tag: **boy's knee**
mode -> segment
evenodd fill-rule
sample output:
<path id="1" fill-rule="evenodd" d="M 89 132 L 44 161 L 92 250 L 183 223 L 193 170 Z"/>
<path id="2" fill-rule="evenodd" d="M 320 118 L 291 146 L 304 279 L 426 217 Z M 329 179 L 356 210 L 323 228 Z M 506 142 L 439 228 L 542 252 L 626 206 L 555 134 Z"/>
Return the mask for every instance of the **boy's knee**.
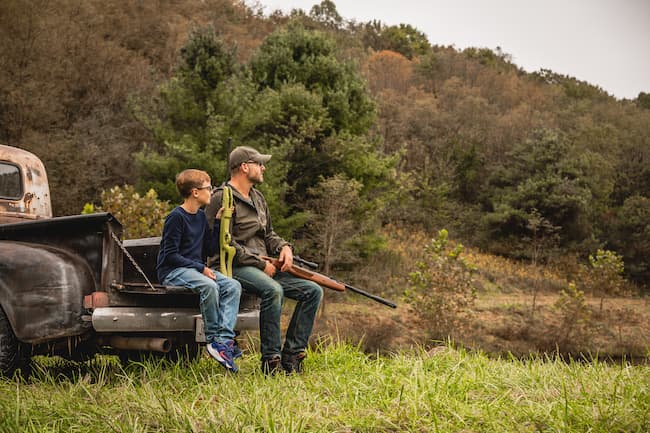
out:
<path id="1" fill-rule="evenodd" d="M 242 287 L 240 282 L 236 280 L 232 279 L 229 279 L 227 284 L 226 289 L 229 293 L 239 296 L 241 295 L 242 291 Z"/>
<path id="2" fill-rule="evenodd" d="M 200 295 L 202 301 L 212 302 L 218 300 L 218 287 L 215 281 L 209 280 L 203 284 L 199 287 L 199 291 Z"/>

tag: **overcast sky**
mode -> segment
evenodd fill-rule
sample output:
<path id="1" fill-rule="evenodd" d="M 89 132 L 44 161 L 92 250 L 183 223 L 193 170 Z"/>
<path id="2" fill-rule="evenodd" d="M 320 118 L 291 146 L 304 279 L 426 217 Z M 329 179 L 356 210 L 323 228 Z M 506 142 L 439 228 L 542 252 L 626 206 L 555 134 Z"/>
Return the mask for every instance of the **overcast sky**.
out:
<path id="1" fill-rule="evenodd" d="M 333 0 L 340 15 L 346 20 L 361 22 L 377 19 L 388 25 L 410 24 L 426 34 L 432 44 L 453 45 L 460 50 L 470 46 L 494 49 L 498 46 L 512 57 L 514 63 L 530 72 L 544 68 L 582 80 L 598 86 L 618 98 L 636 98 L 640 92 L 650 93 L 650 0 L 427 0 Z M 319 4 L 321 0 L 259 0 L 267 13 L 277 9 L 288 12 L 293 8 L 300 8 L 308 12 L 314 4 Z"/>

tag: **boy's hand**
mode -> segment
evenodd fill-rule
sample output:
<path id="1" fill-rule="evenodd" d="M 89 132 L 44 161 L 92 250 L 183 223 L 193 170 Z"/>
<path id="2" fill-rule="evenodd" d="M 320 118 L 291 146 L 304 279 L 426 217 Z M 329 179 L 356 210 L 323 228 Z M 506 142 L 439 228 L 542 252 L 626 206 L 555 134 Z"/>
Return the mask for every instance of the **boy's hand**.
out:
<path id="1" fill-rule="evenodd" d="M 216 276 L 212 269 L 206 266 L 204 268 L 202 273 L 209 278 L 210 278 L 216 281 Z"/>

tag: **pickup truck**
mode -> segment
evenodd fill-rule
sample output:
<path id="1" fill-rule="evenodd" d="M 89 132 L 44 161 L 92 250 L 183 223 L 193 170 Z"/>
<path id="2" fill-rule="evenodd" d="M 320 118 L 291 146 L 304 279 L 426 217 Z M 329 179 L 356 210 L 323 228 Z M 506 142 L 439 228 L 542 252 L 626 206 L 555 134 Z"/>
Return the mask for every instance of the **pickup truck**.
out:
<path id="1" fill-rule="evenodd" d="M 52 217 L 50 193 L 44 164 L 34 154 L 15 147 L 0 145 L 0 375 L 8 376 L 18 369 L 27 370 L 32 355 L 55 355 L 74 360 L 86 360 L 98 353 L 116 354 L 124 360 L 151 352 L 173 355 L 184 352 L 194 356 L 205 339 L 197 295 L 182 287 L 164 286 L 157 282 L 155 267 L 160 238 L 122 240 L 122 227 L 119 221 L 109 213 Z M 257 330 L 259 321 L 259 301 L 254 297 L 243 294 L 237 324 L 237 330 Z"/>

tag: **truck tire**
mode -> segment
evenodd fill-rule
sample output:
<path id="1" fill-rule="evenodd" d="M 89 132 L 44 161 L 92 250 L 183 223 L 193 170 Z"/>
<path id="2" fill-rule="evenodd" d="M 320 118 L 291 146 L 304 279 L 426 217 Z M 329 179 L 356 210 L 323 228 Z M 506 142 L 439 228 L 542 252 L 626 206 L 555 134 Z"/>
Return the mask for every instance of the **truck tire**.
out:
<path id="1" fill-rule="evenodd" d="M 26 377 L 29 373 L 28 369 L 30 358 L 23 353 L 20 343 L 16 338 L 10 323 L 3 309 L 0 307 L 0 376 L 11 377 L 19 368 Z"/>

